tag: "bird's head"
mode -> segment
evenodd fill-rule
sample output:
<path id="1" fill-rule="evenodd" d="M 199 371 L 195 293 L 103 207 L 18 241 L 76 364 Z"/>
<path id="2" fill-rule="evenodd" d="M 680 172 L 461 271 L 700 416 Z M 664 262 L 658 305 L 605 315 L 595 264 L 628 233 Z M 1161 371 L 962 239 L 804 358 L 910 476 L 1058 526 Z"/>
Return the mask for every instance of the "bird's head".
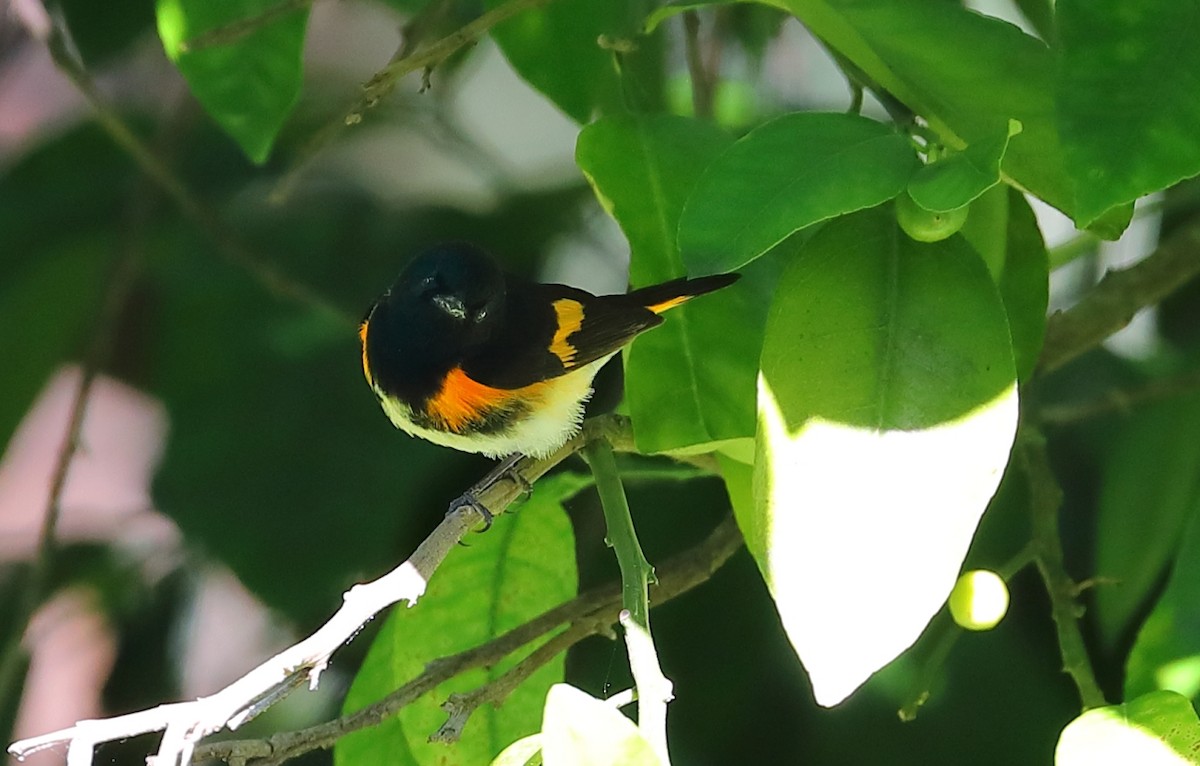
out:
<path id="1" fill-rule="evenodd" d="M 438 343 L 465 348 L 484 341 L 499 320 L 504 308 L 505 294 L 505 278 L 495 261 L 483 251 L 467 243 L 449 243 L 434 247 L 421 253 L 403 270 L 382 301 L 394 319 L 405 324 L 409 333 L 418 332 L 437 339 Z"/>

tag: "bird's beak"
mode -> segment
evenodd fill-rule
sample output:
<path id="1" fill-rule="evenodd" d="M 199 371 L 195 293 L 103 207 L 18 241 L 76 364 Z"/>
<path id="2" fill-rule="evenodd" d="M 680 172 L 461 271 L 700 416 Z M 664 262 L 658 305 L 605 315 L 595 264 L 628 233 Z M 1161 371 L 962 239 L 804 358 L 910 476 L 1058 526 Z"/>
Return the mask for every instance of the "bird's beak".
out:
<path id="1" fill-rule="evenodd" d="M 461 299 L 453 295 L 435 295 L 432 299 L 435 304 L 449 315 L 458 320 L 465 320 L 467 315 L 466 307 Z"/>

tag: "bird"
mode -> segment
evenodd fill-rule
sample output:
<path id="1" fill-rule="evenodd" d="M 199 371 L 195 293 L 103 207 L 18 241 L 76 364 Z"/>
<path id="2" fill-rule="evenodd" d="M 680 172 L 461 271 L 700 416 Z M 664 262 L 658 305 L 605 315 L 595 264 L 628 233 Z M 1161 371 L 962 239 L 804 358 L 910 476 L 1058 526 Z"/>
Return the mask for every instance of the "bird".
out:
<path id="1" fill-rule="evenodd" d="M 623 294 L 596 295 L 568 285 L 540 283 L 504 272 L 489 253 L 467 242 L 448 242 L 420 252 L 368 310 L 359 327 L 363 374 L 391 422 L 404 432 L 443 446 L 496 458 L 524 455 L 543 459 L 556 451 L 580 430 L 593 379 L 605 363 L 640 334 L 663 323 L 662 313 L 691 299 L 734 283 L 738 274 L 682 278 Z"/>

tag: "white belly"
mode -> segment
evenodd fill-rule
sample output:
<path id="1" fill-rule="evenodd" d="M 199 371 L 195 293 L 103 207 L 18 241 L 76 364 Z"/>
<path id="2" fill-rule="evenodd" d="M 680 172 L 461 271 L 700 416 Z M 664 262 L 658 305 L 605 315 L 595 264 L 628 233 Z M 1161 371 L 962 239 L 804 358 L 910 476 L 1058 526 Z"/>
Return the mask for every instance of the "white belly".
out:
<path id="1" fill-rule="evenodd" d="M 558 378 L 545 388 L 542 402 L 527 416 L 502 433 L 462 435 L 424 428 L 412 422 L 410 409 L 396 400 L 380 395 L 380 401 L 385 412 L 395 425 L 409 434 L 423 438 L 433 443 L 466 452 L 478 453 L 497 458 L 519 453 L 538 458 L 547 457 L 578 432 L 583 419 L 584 404 L 592 394 L 591 381 L 609 357 L 605 357 Z"/>

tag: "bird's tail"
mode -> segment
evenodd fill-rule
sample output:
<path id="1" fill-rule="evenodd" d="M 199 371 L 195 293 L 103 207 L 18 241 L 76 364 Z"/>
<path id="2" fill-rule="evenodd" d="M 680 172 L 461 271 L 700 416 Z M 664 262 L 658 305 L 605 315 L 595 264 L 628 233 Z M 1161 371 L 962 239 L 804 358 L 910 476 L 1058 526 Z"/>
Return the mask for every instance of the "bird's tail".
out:
<path id="1" fill-rule="evenodd" d="M 693 298 L 725 287 L 737 281 L 741 275 L 734 273 L 692 278 L 682 278 L 633 291 L 627 297 L 656 314 L 660 314 Z"/>

